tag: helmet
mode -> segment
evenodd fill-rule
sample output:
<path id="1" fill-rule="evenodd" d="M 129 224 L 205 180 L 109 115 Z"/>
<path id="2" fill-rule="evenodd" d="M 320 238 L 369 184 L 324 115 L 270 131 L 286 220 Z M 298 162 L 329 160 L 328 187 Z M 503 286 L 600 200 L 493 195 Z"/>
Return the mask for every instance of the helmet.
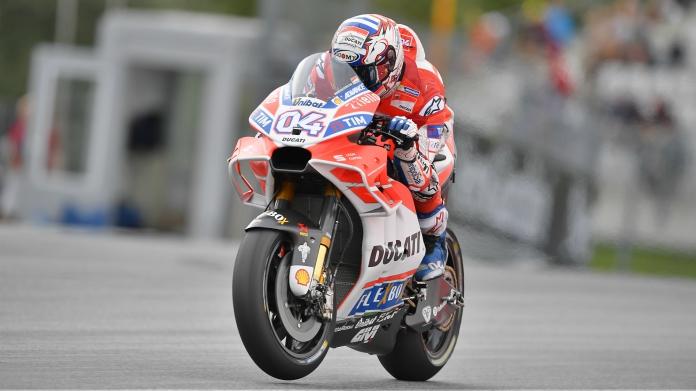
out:
<path id="1" fill-rule="evenodd" d="M 404 61 L 404 53 L 398 26 L 393 20 L 383 16 L 374 14 L 365 14 L 349 18 L 340 25 L 332 40 L 332 55 L 335 60 L 347 63 L 354 69 L 367 88 L 376 93 L 382 98 L 394 90 L 402 74 Z"/>

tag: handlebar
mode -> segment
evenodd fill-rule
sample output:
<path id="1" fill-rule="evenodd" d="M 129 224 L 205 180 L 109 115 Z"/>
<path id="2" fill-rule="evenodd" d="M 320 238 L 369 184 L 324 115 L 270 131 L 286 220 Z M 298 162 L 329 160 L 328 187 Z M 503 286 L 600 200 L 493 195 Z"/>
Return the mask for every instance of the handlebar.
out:
<path id="1" fill-rule="evenodd" d="M 373 118 L 372 123 L 365 128 L 361 133 L 358 144 L 363 144 L 376 145 L 378 136 L 383 143 L 387 140 L 391 140 L 396 148 L 401 147 L 402 145 L 417 141 L 417 137 L 414 139 L 402 137 L 398 134 L 393 133 L 388 130 L 388 126 L 393 117 L 376 115 Z"/>

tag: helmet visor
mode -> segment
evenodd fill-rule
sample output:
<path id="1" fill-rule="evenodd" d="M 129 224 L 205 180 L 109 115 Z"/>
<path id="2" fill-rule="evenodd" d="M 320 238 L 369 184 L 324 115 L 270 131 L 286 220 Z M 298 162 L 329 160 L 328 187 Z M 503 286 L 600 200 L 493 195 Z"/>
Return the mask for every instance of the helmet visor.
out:
<path id="1" fill-rule="evenodd" d="M 357 66 L 353 67 L 355 72 L 367 88 L 373 91 L 377 89 L 381 85 L 381 81 L 378 77 L 378 74 L 376 65 L 367 65 L 363 66 Z"/>
<path id="2" fill-rule="evenodd" d="M 374 92 L 381 86 L 383 81 L 386 80 L 394 69 L 396 58 L 394 49 L 390 47 L 383 56 L 374 64 L 353 66 L 353 69 L 367 88 Z"/>

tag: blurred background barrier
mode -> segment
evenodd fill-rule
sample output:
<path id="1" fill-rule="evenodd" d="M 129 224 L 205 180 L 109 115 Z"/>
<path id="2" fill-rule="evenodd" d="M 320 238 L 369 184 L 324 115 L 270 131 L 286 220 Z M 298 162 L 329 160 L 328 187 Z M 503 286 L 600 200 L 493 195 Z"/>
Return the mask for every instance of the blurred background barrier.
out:
<path id="1" fill-rule="evenodd" d="M 415 28 L 424 43 L 428 57 L 441 71 L 448 91 L 448 103 L 456 112 L 455 131 L 459 157 L 450 205 L 452 219 L 462 233 L 465 251 L 478 258 L 547 260 L 553 263 L 696 276 L 696 180 L 693 155 L 696 139 L 696 8 L 687 0 L 523 0 L 436 0 L 394 1 L 168 0 L 3 0 L 0 5 L 0 214 L 5 221 L 170 233 L 199 237 L 238 237 L 255 212 L 241 206 L 229 189 L 225 161 L 238 137 L 251 133 L 245 118 L 266 94 L 289 78 L 297 62 L 307 54 L 326 49 L 337 25 L 351 15 L 376 11 Z"/>

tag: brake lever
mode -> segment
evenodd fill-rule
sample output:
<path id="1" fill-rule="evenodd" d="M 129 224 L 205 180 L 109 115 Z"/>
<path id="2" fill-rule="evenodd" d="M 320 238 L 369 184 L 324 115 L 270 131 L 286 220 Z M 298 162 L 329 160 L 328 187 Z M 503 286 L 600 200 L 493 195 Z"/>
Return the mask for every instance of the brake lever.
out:
<path id="1" fill-rule="evenodd" d="M 386 139 L 390 139 L 394 142 L 396 146 L 400 146 L 408 142 L 410 140 L 406 140 L 398 135 L 387 131 L 380 130 L 375 133 L 379 135 L 382 137 L 382 140 Z M 416 135 L 413 139 L 412 138 L 413 142 L 417 142 L 420 136 L 416 134 Z"/>
<path id="2" fill-rule="evenodd" d="M 387 140 L 391 140 L 397 147 L 401 145 L 403 142 L 399 137 L 387 132 L 380 132 L 379 135 L 380 137 L 382 142 L 386 142 Z"/>
<path id="3" fill-rule="evenodd" d="M 382 142 L 386 144 L 382 145 L 389 151 L 391 148 L 390 144 L 386 143 L 387 140 L 391 140 L 395 147 L 400 147 L 408 141 L 389 131 L 388 130 L 388 125 L 391 120 L 391 117 L 385 116 L 375 116 L 373 119 L 373 124 L 364 130 L 364 134 L 361 138 L 359 144 L 366 144 L 368 143 L 373 144 L 377 141 L 377 137 Z M 418 134 L 412 141 L 417 142 L 418 138 Z"/>

